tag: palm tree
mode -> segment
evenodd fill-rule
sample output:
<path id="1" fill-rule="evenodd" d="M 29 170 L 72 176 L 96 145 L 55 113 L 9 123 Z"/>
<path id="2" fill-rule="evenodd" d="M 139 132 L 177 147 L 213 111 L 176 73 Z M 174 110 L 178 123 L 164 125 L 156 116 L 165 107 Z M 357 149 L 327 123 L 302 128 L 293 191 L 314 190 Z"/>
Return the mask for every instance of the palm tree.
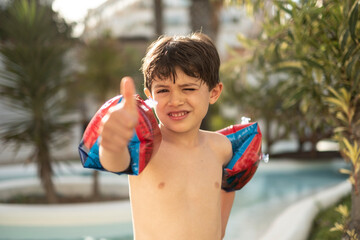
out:
<path id="1" fill-rule="evenodd" d="M 71 122 L 64 119 L 67 110 L 65 106 L 66 97 L 64 75 L 64 55 L 69 46 L 69 41 L 71 28 L 62 20 L 58 19 L 49 6 L 42 5 L 34 0 L 11 1 L 7 10 L 1 17 L 0 25 L 2 36 L 0 50 L 4 68 L 0 73 L 0 95 L 9 109 L 17 114 L 17 118 L 3 124 L 0 129 L 0 136 L 6 142 L 11 142 L 17 144 L 17 146 L 30 145 L 33 150 L 32 159 L 36 161 L 38 174 L 49 203 L 57 202 L 57 197 L 52 178 L 52 163 L 51 148 L 61 143 L 62 137 L 69 129 Z"/>

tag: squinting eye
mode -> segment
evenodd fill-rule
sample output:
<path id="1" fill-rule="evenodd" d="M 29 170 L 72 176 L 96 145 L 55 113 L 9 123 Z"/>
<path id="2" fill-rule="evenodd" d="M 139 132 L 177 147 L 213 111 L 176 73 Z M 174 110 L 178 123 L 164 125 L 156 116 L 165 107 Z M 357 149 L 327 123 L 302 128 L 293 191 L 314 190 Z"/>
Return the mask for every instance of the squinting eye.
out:
<path id="1" fill-rule="evenodd" d="M 169 91 L 166 89 L 161 89 L 156 92 L 157 93 L 164 93 Z"/>
<path id="2" fill-rule="evenodd" d="M 188 91 L 195 91 L 197 89 L 193 88 L 186 88 L 183 90 Z"/>

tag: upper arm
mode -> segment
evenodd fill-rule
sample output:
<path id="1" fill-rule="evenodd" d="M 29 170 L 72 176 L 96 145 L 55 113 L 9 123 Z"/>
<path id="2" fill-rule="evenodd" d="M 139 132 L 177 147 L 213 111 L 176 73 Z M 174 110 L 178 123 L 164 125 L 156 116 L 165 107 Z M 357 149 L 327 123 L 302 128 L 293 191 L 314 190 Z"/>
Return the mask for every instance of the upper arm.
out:
<path id="1" fill-rule="evenodd" d="M 235 192 L 227 192 L 223 190 L 221 190 L 221 216 L 222 234 L 222 238 L 224 237 L 226 229 L 227 224 L 230 214 L 233 204 L 235 196 Z"/>
<path id="2" fill-rule="evenodd" d="M 225 135 L 218 133 L 213 133 L 214 135 L 213 141 L 213 145 L 219 155 L 219 157 L 221 160 L 221 162 L 222 166 L 226 166 L 231 159 L 233 154 L 232 147 L 232 145 L 230 141 Z"/>
<path id="3" fill-rule="evenodd" d="M 232 145 L 229 139 L 225 136 L 223 136 L 224 138 L 224 159 L 223 166 L 226 166 L 230 161 L 233 156 L 233 152 Z"/>
<path id="4" fill-rule="evenodd" d="M 223 238 L 225 234 L 226 228 L 230 214 L 233 204 L 235 196 L 235 192 L 227 192 L 223 190 L 221 190 L 221 216 L 222 234 L 222 238 Z M 227 137 L 221 134 L 220 133 L 221 140 L 221 144 L 218 145 L 222 148 L 221 149 L 222 163 L 223 167 L 227 165 L 231 159 L 233 154 L 232 148 L 232 144 L 231 143 Z"/>

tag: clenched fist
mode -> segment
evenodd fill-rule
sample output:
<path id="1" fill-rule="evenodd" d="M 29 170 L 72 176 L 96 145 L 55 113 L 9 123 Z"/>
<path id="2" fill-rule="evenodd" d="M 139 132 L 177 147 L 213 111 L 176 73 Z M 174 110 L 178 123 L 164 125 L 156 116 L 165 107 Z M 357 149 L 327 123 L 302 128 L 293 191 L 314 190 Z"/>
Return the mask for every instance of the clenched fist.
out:
<path id="1" fill-rule="evenodd" d="M 138 112 L 135 97 L 134 99 L 135 90 L 135 86 L 133 81 L 131 77 L 126 77 L 121 80 L 120 92 L 123 97 L 122 101 L 114 107 L 110 108 L 107 114 L 102 121 L 102 125 L 100 129 L 100 134 L 101 138 L 100 145 L 100 154 L 108 156 L 112 154 L 112 158 L 123 158 L 124 156 L 128 156 L 127 146 L 134 133 L 134 130 L 138 122 Z"/>

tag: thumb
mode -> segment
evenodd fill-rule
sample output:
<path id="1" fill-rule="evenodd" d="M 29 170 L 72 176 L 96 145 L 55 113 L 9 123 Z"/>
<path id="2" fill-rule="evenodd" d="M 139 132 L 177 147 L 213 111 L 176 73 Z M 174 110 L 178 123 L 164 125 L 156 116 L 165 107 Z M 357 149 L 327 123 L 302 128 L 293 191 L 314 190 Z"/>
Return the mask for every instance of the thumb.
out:
<path id="1" fill-rule="evenodd" d="M 132 109 L 136 109 L 136 101 L 134 97 L 134 96 L 136 92 L 134 83 L 132 78 L 130 77 L 124 77 L 121 81 L 120 92 L 124 99 L 124 106 L 125 108 L 130 110 Z"/>

